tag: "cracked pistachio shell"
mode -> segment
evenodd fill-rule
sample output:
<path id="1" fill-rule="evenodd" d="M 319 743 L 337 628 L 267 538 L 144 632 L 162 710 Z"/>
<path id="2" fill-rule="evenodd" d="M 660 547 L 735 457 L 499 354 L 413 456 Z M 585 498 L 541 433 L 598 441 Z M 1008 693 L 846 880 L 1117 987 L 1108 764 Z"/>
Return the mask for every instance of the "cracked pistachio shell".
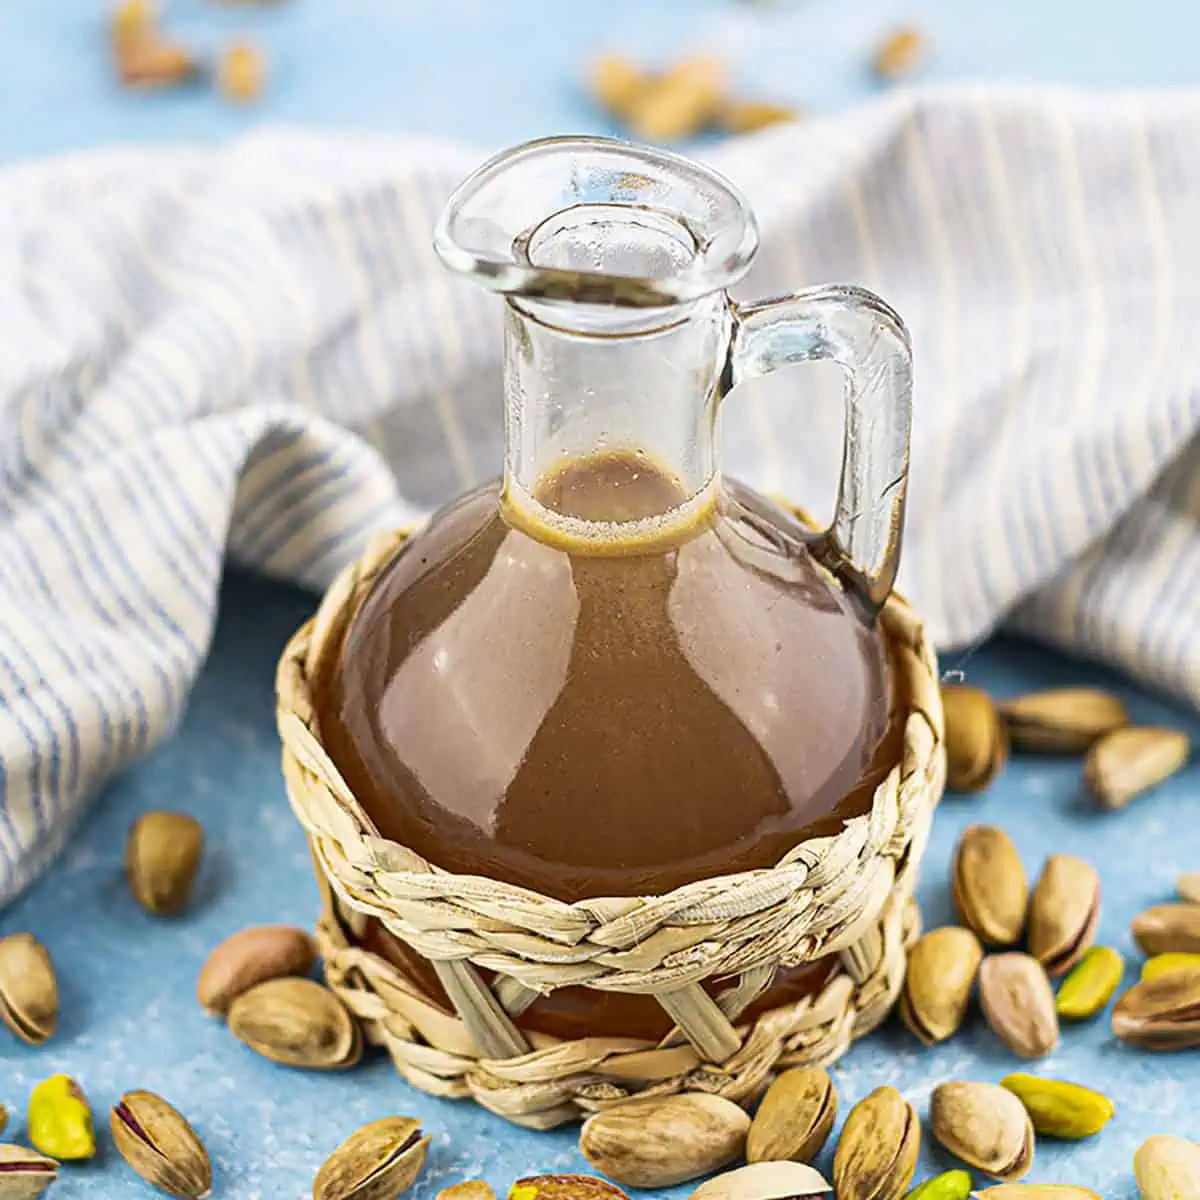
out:
<path id="1" fill-rule="evenodd" d="M 1200 905 L 1200 872 L 1190 872 L 1180 876 L 1176 882 L 1177 890 L 1181 898 L 1188 903 Z"/>
<path id="2" fill-rule="evenodd" d="M 751 1118 L 733 1101 L 711 1094 L 696 1092 L 636 1101 L 597 1113 L 583 1123 L 578 1144 L 585 1159 L 601 1173 L 623 1185 L 642 1188 L 665 1188 L 714 1172 L 736 1160 L 743 1154 Z"/>
<path id="3" fill-rule="evenodd" d="M 1128 711 L 1117 697 L 1098 689 L 1086 688 L 1065 688 L 1030 693 L 1003 703 L 1001 710 L 1013 748 L 1022 751 L 1065 754 L 1085 752 L 1100 736 L 1129 724 Z"/>
<path id="4" fill-rule="evenodd" d="M 690 1200 L 823 1200 L 831 1194 L 832 1187 L 817 1171 L 808 1165 L 792 1161 L 772 1161 L 755 1163 L 723 1174 L 707 1181 L 692 1193 Z"/>
<path id="5" fill-rule="evenodd" d="M 154 811 L 142 815 L 131 825 L 126 846 L 126 876 L 133 895 L 146 910 L 157 915 L 176 915 L 186 907 L 203 852 L 204 844 L 203 829 L 194 818 L 178 812 Z"/>
<path id="6" fill-rule="evenodd" d="M 1051 976 L 1063 975 L 1078 962 L 1094 941 L 1101 905 L 1101 885 L 1099 875 L 1091 864 L 1075 855 L 1051 855 L 1046 861 L 1031 898 L 1027 930 L 1029 951 L 1046 969 Z"/>
<path id="7" fill-rule="evenodd" d="M 419 1121 L 404 1117 L 387 1117 L 362 1126 L 336 1148 L 319 1170 L 313 1184 L 313 1200 L 394 1200 L 412 1186 L 425 1164 L 430 1138 L 422 1135 Z"/>
<path id="8" fill-rule="evenodd" d="M 224 1015 L 237 997 L 258 984 L 274 978 L 307 975 L 316 961 L 316 947 L 312 938 L 305 930 L 285 925 L 268 925 L 239 930 L 217 946 L 205 961 L 197 981 L 197 997 L 203 1007 L 215 1015 Z"/>
<path id="9" fill-rule="evenodd" d="M 48 951 L 29 933 L 14 933 L 0 939 L 0 1017 L 16 1035 L 29 1044 L 41 1044 L 51 1037 L 57 1026 L 59 999 L 56 978 Z"/>
<path id="10" fill-rule="evenodd" d="M 1017 951 L 987 956 L 980 967 L 980 1004 L 989 1027 L 1012 1052 L 1022 1058 L 1040 1058 L 1050 1053 L 1058 1043 L 1059 1029 L 1054 996 L 1044 968 L 1031 956 Z"/>
<path id="11" fill-rule="evenodd" d="M 512 1185 L 506 1200 L 629 1200 L 627 1193 L 611 1182 L 594 1176 L 578 1174 L 547 1174 L 519 1179 Z"/>
<path id="12" fill-rule="evenodd" d="M 485 1181 L 477 1180 L 468 1180 L 445 1188 L 438 1192 L 435 1200 L 496 1200 L 494 1191 Z"/>
<path id="13" fill-rule="evenodd" d="M 1167 953 L 1200 953 L 1200 905 L 1181 903 L 1155 905 L 1137 916 L 1132 923 L 1132 933 L 1138 945 L 1147 956 L 1154 956 Z"/>
<path id="14" fill-rule="evenodd" d="M 1033 1163 L 1035 1135 L 1029 1114 L 1016 1096 L 995 1084 L 968 1082 L 946 1082 L 934 1089 L 930 1106 L 930 1119 L 934 1135 L 945 1148 L 968 1165 L 1004 1182 L 1016 1180 L 1027 1173 Z"/>
<path id="15" fill-rule="evenodd" d="M 770 1085 L 751 1123 L 747 1140 L 746 1157 L 749 1163 L 789 1160 L 804 1163 L 810 1162 L 823 1148 L 833 1128 L 837 1111 L 837 1095 L 832 1079 L 824 1068 L 798 1067 L 783 1072 Z"/>
<path id="16" fill-rule="evenodd" d="M 1117 1037 L 1129 1044 L 1156 1051 L 1173 1051 L 1200 1046 L 1200 968 L 1186 967 L 1138 983 L 1119 998 L 1112 1013 L 1112 1028 Z"/>
<path id="17" fill-rule="evenodd" d="M 212 1186 L 212 1165 L 206 1149 L 187 1120 L 168 1102 L 147 1090 L 135 1090 L 126 1093 L 110 1112 L 110 1128 L 116 1147 L 130 1168 L 153 1187 L 180 1200 L 203 1200 L 210 1195 Z"/>
<path id="18" fill-rule="evenodd" d="M 57 1177 L 59 1164 L 56 1160 L 31 1149 L 16 1145 L 0 1144 L 0 1200 L 38 1200 Z"/>
<path id="19" fill-rule="evenodd" d="M 872 1092 L 850 1111 L 839 1139 L 833 1163 L 833 1183 L 838 1200 L 901 1200 L 912 1182 L 920 1148 L 920 1124 L 914 1109 L 894 1087 L 884 1086 Z"/>
<path id="20" fill-rule="evenodd" d="M 978 791 L 987 786 L 1003 767 L 1008 755 L 1007 735 L 993 699 L 983 690 L 967 685 L 945 685 L 942 689 L 947 761 L 947 786 L 956 791 Z"/>
<path id="21" fill-rule="evenodd" d="M 338 1069 L 354 1065 L 362 1055 L 362 1038 L 357 1022 L 333 992 L 312 980 L 297 978 L 279 978 L 259 984 L 235 999 L 228 1012 L 228 1026 L 236 1037 L 260 1055 L 283 1065 L 313 1069 Z"/>
<path id="22" fill-rule="evenodd" d="M 1160 728 L 1130 727 L 1116 730 L 1097 740 L 1088 752 L 1084 765 L 1084 781 L 1102 807 L 1112 809 L 1124 807 L 1131 800 L 1159 784 L 1182 767 L 1188 759 L 1190 749 L 1188 737 L 1180 731 Z"/>
<path id="23" fill-rule="evenodd" d="M 906 1026 L 928 1047 L 955 1035 L 962 1023 L 984 952 L 978 938 L 971 930 L 961 927 L 949 926 L 929 931 L 918 940 L 909 955 L 904 988 L 900 1002 L 900 1014 Z"/>
<path id="24" fill-rule="evenodd" d="M 1009 946 L 1019 941 L 1025 925 L 1029 891 L 1027 878 L 1019 854 L 1005 832 L 991 826 L 977 825 L 965 830 L 959 840 L 954 862 L 952 884 L 954 902 L 964 924 L 974 932 L 985 946 Z"/>
<path id="25" fill-rule="evenodd" d="M 1200 1195 L 1200 1145 L 1176 1136 L 1157 1135 L 1149 1138 L 1137 1150 L 1134 1157 L 1134 1170 L 1142 1200 L 1189 1200 Z"/>
<path id="26" fill-rule="evenodd" d="M 974 1194 L 977 1200 L 1036 1200 L 1104 1200 L 1099 1194 L 1088 1189 L 1072 1185 L 1054 1184 L 1004 1184 L 984 1189 Z"/>

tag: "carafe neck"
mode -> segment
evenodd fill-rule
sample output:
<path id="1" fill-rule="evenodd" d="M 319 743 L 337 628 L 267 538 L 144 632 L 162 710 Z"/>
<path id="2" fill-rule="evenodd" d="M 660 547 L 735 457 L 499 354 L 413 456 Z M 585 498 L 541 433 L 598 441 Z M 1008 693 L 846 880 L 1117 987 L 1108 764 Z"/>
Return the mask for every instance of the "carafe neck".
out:
<path id="1" fill-rule="evenodd" d="M 723 293 L 642 316 L 641 327 L 631 329 L 631 314 L 610 308 L 608 320 L 596 310 L 509 298 L 505 318 L 505 494 L 509 503 L 539 524 L 564 525 L 567 536 L 601 540 L 641 534 L 632 525 L 686 517 L 690 510 L 703 507 L 718 485 L 718 417 L 731 317 Z M 640 488 L 636 504 L 616 492 L 600 505 L 609 519 L 598 522 L 591 513 L 544 511 L 540 485 L 573 460 L 618 455 L 641 460 L 679 486 L 655 501 L 652 493 Z M 620 489 L 622 477 L 614 472 L 609 487 Z"/>

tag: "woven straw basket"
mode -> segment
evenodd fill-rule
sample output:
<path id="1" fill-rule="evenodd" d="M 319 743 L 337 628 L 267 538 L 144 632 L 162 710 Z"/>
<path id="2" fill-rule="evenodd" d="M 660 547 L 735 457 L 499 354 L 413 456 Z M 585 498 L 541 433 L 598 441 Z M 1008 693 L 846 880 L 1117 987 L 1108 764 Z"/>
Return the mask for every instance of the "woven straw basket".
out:
<path id="1" fill-rule="evenodd" d="M 876 791 L 869 814 L 848 821 L 841 834 L 799 844 L 774 867 L 691 883 L 663 896 L 600 898 L 569 904 L 491 879 L 446 873 L 400 845 L 381 839 L 322 748 L 310 686 L 339 652 L 344 630 L 405 534 L 380 536 L 332 585 L 315 617 L 298 631 L 283 653 L 277 679 L 278 719 L 287 789 L 293 809 L 308 833 L 325 899 L 319 934 L 327 980 L 410 1084 L 442 1097 L 469 1097 L 523 1127 L 548 1128 L 638 1097 L 698 1089 L 745 1102 L 783 1066 L 830 1063 L 886 1017 L 902 986 L 907 948 L 918 931 L 912 891 L 932 816 L 944 784 L 943 724 L 935 657 L 911 608 L 893 595 L 880 617 L 900 702 L 906 711 L 902 756 Z M 611 1037 L 562 1040 L 518 1029 L 513 1020 L 541 993 L 567 985 L 654 996 L 675 1025 L 663 1042 Z M 455 1010 L 450 1013 L 396 966 L 356 944 L 369 916 L 430 961 Z M 782 966 L 801 965 L 836 954 L 835 966 L 817 994 L 738 1020 Z M 708 978 L 728 983 L 714 998 L 700 984 Z"/>

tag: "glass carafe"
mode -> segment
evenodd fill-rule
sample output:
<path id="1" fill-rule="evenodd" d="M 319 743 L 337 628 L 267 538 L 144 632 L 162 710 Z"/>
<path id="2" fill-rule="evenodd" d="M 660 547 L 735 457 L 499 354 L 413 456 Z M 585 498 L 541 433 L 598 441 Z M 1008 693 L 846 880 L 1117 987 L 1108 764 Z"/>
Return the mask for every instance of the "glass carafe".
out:
<path id="1" fill-rule="evenodd" d="M 564 900 L 660 893 L 695 879 L 772 865 L 800 840 L 836 831 L 847 817 L 862 813 L 898 750 L 885 649 L 874 620 L 896 577 L 907 478 L 911 366 L 907 335 L 894 311 L 859 288 L 827 287 L 751 304 L 733 303 L 725 291 L 747 271 L 757 247 L 757 225 L 738 191 L 715 172 L 673 154 L 604 139 L 555 138 L 494 157 L 456 191 L 435 236 L 446 265 L 503 294 L 506 445 L 503 477 L 447 505 L 394 556 L 355 615 L 328 679 L 316 681 L 324 747 L 381 832 L 447 871 L 489 876 Z M 846 373 L 844 458 L 833 524 L 821 532 L 719 471 L 719 421 L 724 398 L 742 379 L 819 357 L 836 360 Z M 553 1034 L 665 1034 L 665 1014 L 651 999 L 566 989 L 534 1002 L 520 1023 Z M 441 994 L 429 965 L 375 925 L 364 940 Z M 824 978 L 821 966 L 783 973 L 759 1004 L 803 993 Z"/>

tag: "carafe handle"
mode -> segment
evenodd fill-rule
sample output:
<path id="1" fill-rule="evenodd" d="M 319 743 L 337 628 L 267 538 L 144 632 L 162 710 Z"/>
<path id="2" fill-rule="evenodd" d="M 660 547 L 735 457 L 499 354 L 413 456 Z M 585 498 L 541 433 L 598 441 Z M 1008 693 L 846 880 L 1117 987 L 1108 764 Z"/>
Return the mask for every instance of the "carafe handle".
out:
<path id="1" fill-rule="evenodd" d="M 845 375 L 845 418 L 842 465 L 834 519 L 814 544 L 814 555 L 861 597 L 873 618 L 893 589 L 898 567 L 908 474 L 911 415 L 912 365 L 909 337 L 901 319 L 885 302 L 865 289 L 848 286 L 827 286 L 743 305 L 732 304 L 734 329 L 729 359 L 730 385 L 800 362 L 829 358 L 840 365 Z"/>

